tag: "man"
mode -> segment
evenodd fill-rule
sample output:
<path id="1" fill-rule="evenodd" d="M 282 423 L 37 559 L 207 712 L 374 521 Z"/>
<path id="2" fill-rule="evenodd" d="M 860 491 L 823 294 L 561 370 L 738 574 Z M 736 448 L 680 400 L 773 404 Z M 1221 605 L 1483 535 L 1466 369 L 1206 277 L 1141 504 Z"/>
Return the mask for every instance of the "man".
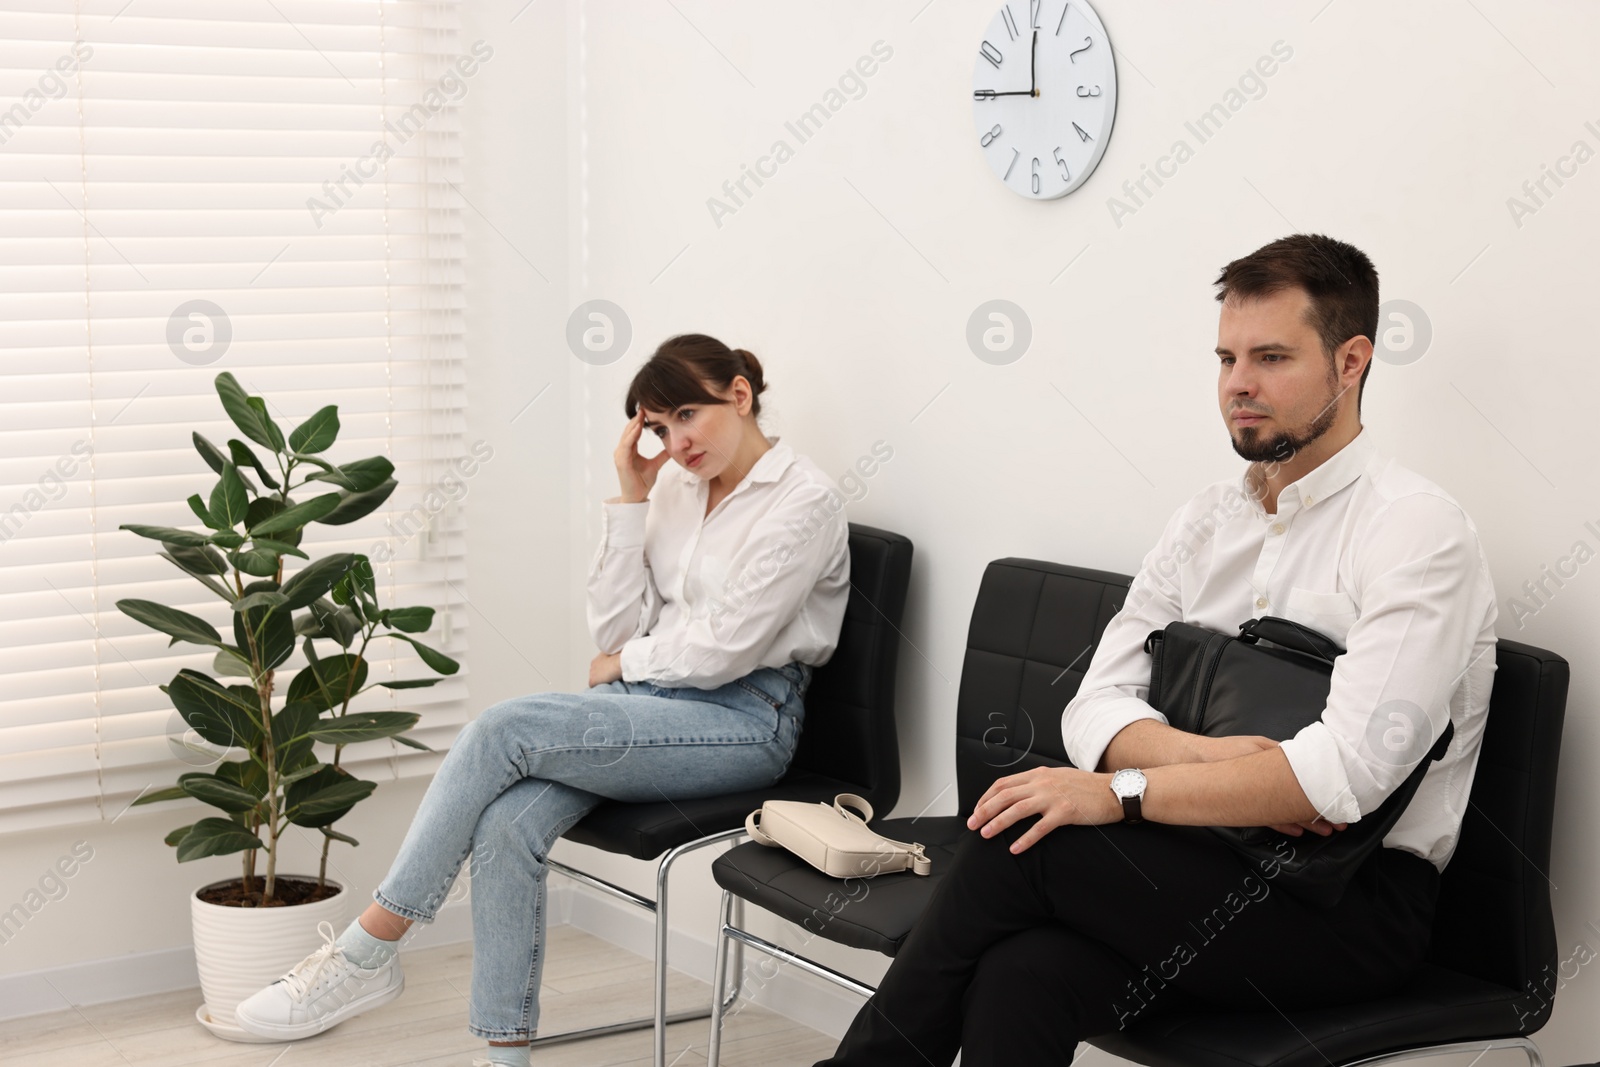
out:
<path id="1" fill-rule="evenodd" d="M 1380 995 L 1398 986 L 1423 961 L 1440 873 L 1454 848 L 1475 771 L 1494 669 L 1495 595 L 1473 524 L 1444 490 L 1378 454 L 1358 415 L 1378 321 L 1378 276 L 1365 253 L 1321 235 L 1293 235 L 1228 264 L 1219 275 L 1218 403 L 1236 452 L 1251 463 L 1242 478 L 1214 484 L 1180 508 L 1140 567 L 1124 606 L 1108 625 L 1062 727 L 1073 768 L 1041 768 L 995 781 L 967 820 L 971 830 L 923 917 L 828 1065 L 947 1065 L 960 1048 L 964 1067 L 1071 1063 L 1079 1041 L 1183 1005 L 1285 1010 Z M 1322 718 L 1281 744 L 1261 737 L 1208 738 L 1176 731 L 1146 701 L 1151 671 L 1145 636 L 1179 619 L 1227 633 L 1263 614 L 1287 617 L 1325 633 L 1344 646 Z M 1239 857 L 1205 826 L 1273 826 L 1292 836 L 1337 833 L 1378 806 L 1421 760 L 1451 721 L 1456 734 L 1393 829 L 1331 908 L 1305 902 Z M 1141 822 L 1123 821 L 1133 806 L 1109 788 L 1114 771 L 1142 769 Z"/>

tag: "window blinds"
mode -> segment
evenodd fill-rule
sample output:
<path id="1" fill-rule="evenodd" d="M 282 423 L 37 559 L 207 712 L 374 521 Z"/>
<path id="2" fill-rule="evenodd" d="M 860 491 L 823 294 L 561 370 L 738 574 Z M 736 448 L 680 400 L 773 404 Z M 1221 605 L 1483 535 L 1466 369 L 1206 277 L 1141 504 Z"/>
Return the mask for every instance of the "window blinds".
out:
<path id="1" fill-rule="evenodd" d="M 200 529 L 183 501 L 216 481 L 189 441 L 194 430 L 221 446 L 241 433 L 225 418 L 212 382 L 225 369 L 266 402 L 285 433 L 324 404 L 337 403 L 343 430 L 326 459 L 339 463 L 381 453 L 395 464 L 399 487 L 379 511 L 349 526 L 310 525 L 303 544 L 314 558 L 341 550 L 371 554 L 383 606 L 428 605 L 439 611 L 424 641 L 461 660 L 467 635 L 461 502 L 493 447 L 465 441 L 457 103 L 489 50 L 459 44 L 453 2 L 406 0 L 0 0 L 0 415 L 0 832 L 118 818 L 134 798 L 216 758 L 184 747 L 185 726 L 159 688 L 183 666 L 210 672 L 211 654 L 144 628 L 115 609 L 118 598 L 152 599 L 199 615 L 227 632 L 230 607 L 156 554 L 160 544 L 117 529 L 125 521 Z M 433 771 L 466 716 L 466 665 L 432 689 L 376 690 L 357 699 L 356 710 L 419 710 L 412 736 L 439 751 L 425 753 L 384 740 L 346 747 L 341 764 L 376 782 Z M 405 643 L 374 641 L 371 679 L 433 677 Z M 300 651 L 277 673 L 279 694 L 304 660 Z"/>

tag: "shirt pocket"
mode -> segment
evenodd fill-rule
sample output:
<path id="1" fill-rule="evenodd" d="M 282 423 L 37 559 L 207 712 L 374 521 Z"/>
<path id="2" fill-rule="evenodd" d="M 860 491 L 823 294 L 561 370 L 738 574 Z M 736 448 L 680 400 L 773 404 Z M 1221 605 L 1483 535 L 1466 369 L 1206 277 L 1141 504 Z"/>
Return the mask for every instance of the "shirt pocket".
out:
<path id="1" fill-rule="evenodd" d="M 1291 588 L 1285 603 L 1285 617 L 1326 635 L 1344 648 L 1348 632 L 1359 616 L 1357 605 L 1348 595 L 1338 592 L 1326 593 L 1303 588 Z"/>

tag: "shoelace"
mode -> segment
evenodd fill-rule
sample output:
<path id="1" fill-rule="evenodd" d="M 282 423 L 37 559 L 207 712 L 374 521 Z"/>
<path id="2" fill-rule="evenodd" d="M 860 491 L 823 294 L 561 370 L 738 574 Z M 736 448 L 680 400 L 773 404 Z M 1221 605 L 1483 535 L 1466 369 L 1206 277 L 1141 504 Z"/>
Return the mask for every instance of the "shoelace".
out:
<path id="1" fill-rule="evenodd" d="M 296 1003 L 302 1003 L 309 992 L 315 988 L 322 974 L 333 962 L 336 957 L 349 965 L 336 941 L 336 936 L 330 923 L 322 920 L 318 925 L 318 933 L 326 940 L 323 946 L 303 960 L 281 979 L 284 983 L 291 998 Z"/>

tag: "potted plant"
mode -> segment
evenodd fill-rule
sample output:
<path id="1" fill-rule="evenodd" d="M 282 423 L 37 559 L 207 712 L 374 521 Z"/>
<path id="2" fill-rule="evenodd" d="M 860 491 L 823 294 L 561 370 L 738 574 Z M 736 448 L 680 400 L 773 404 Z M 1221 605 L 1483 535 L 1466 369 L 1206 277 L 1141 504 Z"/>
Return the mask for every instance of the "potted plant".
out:
<path id="1" fill-rule="evenodd" d="M 372 688 L 404 689 L 431 686 L 438 677 L 368 682 L 367 647 L 377 638 L 397 638 L 415 647 L 425 665 L 442 676 L 458 671 L 458 662 L 413 638 L 431 627 L 433 608 L 380 606 L 370 561 L 359 553 L 334 553 L 313 561 L 300 545 L 307 525 L 350 523 L 376 510 L 394 490 L 393 465 L 381 455 L 337 465 L 322 458 L 340 431 L 336 405 L 325 406 L 284 437 L 261 397 L 248 396 L 231 374 L 223 371 L 214 382 L 224 410 L 246 438 L 267 451 L 265 461 L 243 440 L 229 439 L 226 453 L 196 432 L 192 442 L 217 479 L 207 499 L 196 493 L 187 502 L 207 531 L 124 523 L 121 528 L 162 543 L 165 558 L 231 607 L 231 633 L 226 636 L 197 615 L 148 600 L 122 599 L 116 605 L 125 614 L 173 639 L 215 649 L 211 674 L 184 667 L 162 688 L 193 735 L 217 760 L 209 769 L 181 773 L 175 785 L 142 795 L 136 805 L 193 797 L 221 811 L 167 834 L 179 862 L 240 852 L 241 876 L 201 887 L 191 898 L 196 952 L 205 999 L 196 1016 L 215 1033 L 238 1040 L 257 1041 L 233 1022 L 233 1007 L 318 948 L 318 920 L 341 920 L 350 905 L 342 887 L 325 878 L 331 843 L 359 844 L 333 825 L 376 788 L 339 765 L 343 745 L 387 737 L 420 750 L 429 747 L 404 735 L 420 718 L 415 712 L 350 710 L 352 700 Z M 278 872 L 278 848 L 291 825 L 321 832 L 321 862 L 315 878 Z M 305 662 L 282 687 L 276 679 L 299 642 Z M 305 562 L 286 575 L 289 558 Z"/>

